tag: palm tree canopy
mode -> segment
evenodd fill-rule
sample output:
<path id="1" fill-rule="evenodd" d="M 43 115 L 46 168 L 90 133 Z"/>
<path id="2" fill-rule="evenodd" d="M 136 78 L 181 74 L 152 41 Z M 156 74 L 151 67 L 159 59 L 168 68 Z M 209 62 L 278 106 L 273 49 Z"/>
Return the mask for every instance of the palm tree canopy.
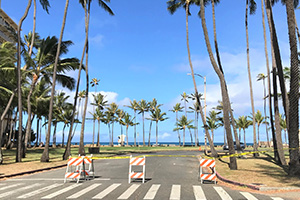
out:
<path id="1" fill-rule="evenodd" d="M 99 84 L 100 80 L 101 79 L 93 78 L 91 82 L 90 83 L 92 87 L 93 87 Z"/>
<path id="2" fill-rule="evenodd" d="M 110 7 L 104 2 L 110 3 L 110 0 L 98 0 L 98 3 L 100 7 L 101 7 L 107 12 L 111 15 L 113 16 L 114 14 Z M 84 2 L 85 0 L 79 0 L 79 2 L 82 6 L 84 9 Z M 92 2 L 92 0 L 86 0 L 87 4 L 88 2 L 88 4 Z"/>
<path id="3" fill-rule="evenodd" d="M 134 123 L 135 117 L 132 118 L 130 114 L 129 113 L 125 113 L 124 117 L 120 121 L 121 124 L 127 127 L 137 125 L 140 123 Z"/>
<path id="4" fill-rule="evenodd" d="M 257 110 L 256 114 L 255 112 L 255 121 L 259 127 L 261 124 L 264 124 L 269 122 L 265 121 L 266 120 L 264 116 L 263 118 L 261 111 L 260 110 Z M 252 120 L 253 119 L 252 116 L 250 116 L 248 117 Z"/>
<path id="5" fill-rule="evenodd" d="M 193 120 L 188 120 L 186 116 L 184 115 L 176 122 L 176 126 L 178 126 L 178 128 L 174 128 L 173 131 L 181 130 L 185 130 L 186 128 L 191 129 L 195 129 L 195 128 L 192 124 Z"/>
<path id="6" fill-rule="evenodd" d="M 173 106 L 173 109 L 169 111 L 176 112 L 182 112 L 184 107 L 182 107 L 180 103 L 176 103 L 176 104 L 177 105 Z"/>
<path id="7" fill-rule="evenodd" d="M 183 94 L 181 94 L 181 96 L 182 98 L 180 99 L 186 102 L 188 102 L 188 98 L 190 98 L 190 96 L 185 93 L 187 92 L 183 92 Z"/>
<path id="8" fill-rule="evenodd" d="M 209 112 L 209 116 L 207 116 L 207 125 L 208 129 L 212 130 L 216 129 L 221 126 L 221 123 L 218 121 L 220 121 L 220 117 L 219 117 L 217 112 L 213 110 Z"/>
<path id="9" fill-rule="evenodd" d="M 158 108 L 164 104 L 158 104 L 156 99 L 154 97 L 153 99 L 150 103 L 149 101 L 149 109 L 153 111 L 157 109 Z"/>
<path id="10" fill-rule="evenodd" d="M 169 118 L 167 117 L 163 117 L 167 114 L 164 112 L 162 114 L 161 109 L 157 108 L 153 111 L 152 109 L 151 112 L 150 117 L 152 118 L 147 118 L 147 119 L 158 122 L 159 121 L 163 121 Z"/>
<path id="11" fill-rule="evenodd" d="M 243 128 L 241 129 L 245 129 L 248 128 L 251 124 L 252 126 L 252 121 L 247 119 L 247 116 L 239 116 L 238 120 L 237 121 L 237 126 Z"/>
<path id="12" fill-rule="evenodd" d="M 134 110 L 135 112 L 138 108 L 138 102 L 135 100 L 131 101 L 130 99 L 130 105 L 125 105 L 125 106 L 130 108 Z"/>
<path id="13" fill-rule="evenodd" d="M 94 99 L 94 103 L 91 103 L 91 105 L 93 105 L 97 106 L 97 108 L 101 109 L 99 110 L 104 110 L 104 107 L 108 105 L 107 102 L 109 102 L 105 100 L 105 96 L 100 93 L 99 93 L 96 95 L 93 94 Z"/>
<path id="14" fill-rule="evenodd" d="M 142 100 L 138 102 L 138 106 L 137 110 L 139 110 L 139 113 L 137 114 L 140 114 L 148 111 L 149 109 L 149 103 L 145 100 L 142 99 Z"/>

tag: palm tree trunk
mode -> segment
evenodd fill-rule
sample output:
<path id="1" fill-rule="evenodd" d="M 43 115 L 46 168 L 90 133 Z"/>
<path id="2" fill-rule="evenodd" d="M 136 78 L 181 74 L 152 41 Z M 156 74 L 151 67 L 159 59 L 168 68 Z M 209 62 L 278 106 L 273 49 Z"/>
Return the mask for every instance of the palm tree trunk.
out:
<path id="1" fill-rule="evenodd" d="M 299 129 L 298 131 L 299 125 L 299 71 L 297 45 L 297 41 L 295 33 L 295 16 L 293 4 L 293 1 L 289 0 L 291 1 L 286 1 L 286 8 L 288 27 L 289 38 L 290 50 L 290 62 L 291 68 L 290 66 L 291 73 L 290 86 L 289 103 L 290 101 L 289 110 L 289 118 L 285 118 L 288 122 L 289 142 L 290 153 L 289 155 L 290 159 L 289 166 L 289 175 L 300 175 L 300 165 L 299 158 L 300 160 L 299 149 Z"/>
<path id="2" fill-rule="evenodd" d="M 86 41 L 87 41 L 86 46 L 86 54 L 85 58 L 86 64 L 85 68 L 86 76 L 86 96 L 85 100 L 83 116 L 81 128 L 80 140 L 78 154 L 83 155 L 85 155 L 84 142 L 84 134 L 85 122 L 87 107 L 88 101 L 89 87 L 89 83 L 88 64 L 88 52 L 89 48 L 88 39 L 89 28 L 90 10 L 90 5 L 91 1 L 88 1 L 88 8 L 86 8 L 86 0 L 85 1 L 85 23 Z M 112 139 L 113 141 L 113 138 Z"/>
<path id="3" fill-rule="evenodd" d="M 247 147 L 246 140 L 246 133 L 245 129 L 243 129 L 244 133 L 244 143 L 245 147 Z"/>
<path id="4" fill-rule="evenodd" d="M 144 111 L 142 114 L 142 119 L 143 117 L 142 121 L 143 119 L 143 146 L 145 146 L 145 137 L 144 124 Z"/>
<path id="5" fill-rule="evenodd" d="M 54 125 L 53 137 L 52 148 L 56 148 L 56 134 L 57 126 L 57 122 L 55 122 Z"/>
<path id="6" fill-rule="evenodd" d="M 149 134 L 148 143 L 148 147 L 150 147 L 150 142 L 151 134 L 152 120 L 150 121 Z"/>
<path id="7" fill-rule="evenodd" d="M 100 128 L 101 122 L 102 121 L 98 120 L 98 129 L 97 142 L 97 147 L 101 146 L 100 145 Z"/>
<path id="8" fill-rule="evenodd" d="M 213 55 L 209 39 L 205 18 L 205 9 L 203 0 L 199 1 L 201 2 L 200 10 L 202 26 L 206 44 L 207 50 L 209 54 L 210 60 L 214 69 L 218 76 L 220 80 L 221 89 L 223 105 L 224 124 L 226 131 L 227 139 L 229 148 L 229 152 L 230 154 L 234 154 L 235 152 L 233 144 L 233 140 L 231 130 L 229 116 L 229 112 L 230 104 L 226 88 L 226 84 L 225 80 L 224 75 L 218 67 L 213 56 Z M 230 157 L 230 169 L 237 169 L 237 165 L 236 158 L 234 157 Z M 211 146 L 213 146 L 213 144 L 210 137 L 208 132 L 207 127 L 205 129 L 206 131 L 206 135 L 209 141 Z M 206 126 L 206 125 L 203 114 L 202 110 L 200 109 L 201 116 L 205 126 Z M 216 151 L 214 155 L 217 155 Z"/>
<path id="9" fill-rule="evenodd" d="M 53 107 L 54 95 L 55 91 L 56 77 L 57 66 L 60 53 L 60 49 L 63 36 L 66 19 L 68 6 L 69 4 L 69 0 L 66 0 L 62 25 L 61 29 L 60 36 L 58 43 L 57 52 L 54 65 L 52 81 L 52 85 L 50 102 L 49 106 L 48 125 L 48 129 L 46 137 L 45 148 L 43 154 L 41 158 L 41 162 L 48 162 L 49 160 L 49 145 L 51 130 L 51 126 Z M 65 158 L 64 156 L 65 160 L 68 159 L 68 158 L 70 154 Z M 76 108 L 76 105 L 73 106 Z"/>
<path id="10" fill-rule="evenodd" d="M 212 140 L 214 143 L 214 130 L 212 129 L 211 128 Z"/>
<path id="11" fill-rule="evenodd" d="M 253 128 L 253 151 L 256 152 L 258 151 L 256 136 L 256 128 L 255 113 L 254 100 L 253 96 L 253 92 L 251 76 L 250 62 L 249 47 L 249 42 L 248 25 L 248 0 L 246 0 L 246 4 L 245 21 L 246 34 L 247 52 L 247 63 L 248 75 L 250 92 L 250 96 L 252 112 Z M 256 157 L 259 155 L 256 153 L 254 153 L 253 156 Z"/>
<path id="12" fill-rule="evenodd" d="M 134 147 L 136 147 L 136 110 L 134 110 L 135 123 L 134 130 Z"/>
<path id="13" fill-rule="evenodd" d="M 258 124 L 257 129 L 258 141 L 258 145 L 260 148 L 260 136 L 259 129 L 260 125 Z"/>
<path id="14" fill-rule="evenodd" d="M 62 149 L 64 146 L 64 132 L 66 125 L 67 124 L 65 124 L 62 131 Z"/>
<path id="15" fill-rule="evenodd" d="M 156 147 L 158 144 L 158 121 L 156 121 Z"/>
<path id="16" fill-rule="evenodd" d="M 128 147 L 128 126 L 127 124 L 126 131 L 126 144 Z"/>
<path id="17" fill-rule="evenodd" d="M 185 145 L 185 129 L 183 129 L 183 148 Z"/>
<path id="18" fill-rule="evenodd" d="M 180 130 L 177 130 L 179 142 L 179 146 L 181 146 L 181 139 L 179 131 Z M 178 113 L 176 110 L 176 123 L 177 125 L 178 117 Z M 178 125 L 176 126 L 177 128 L 178 129 Z"/>
<path id="19" fill-rule="evenodd" d="M 40 121 L 39 123 L 40 119 L 38 116 L 37 121 L 37 126 L 36 130 L 37 134 L 36 142 L 35 146 L 38 147 L 39 135 L 40 134 L 39 131 L 39 125 Z"/>
<path id="20" fill-rule="evenodd" d="M 93 147 L 94 145 L 95 131 L 95 120 L 93 118 L 93 131 L 92 142 Z M 94 113 L 94 112 L 93 111 L 93 113 Z"/>
<path id="21" fill-rule="evenodd" d="M 31 5 L 32 0 L 28 0 L 28 3 L 24 14 L 20 20 L 18 26 L 18 39 L 17 58 L 17 67 L 18 93 L 18 107 L 19 119 L 19 123 L 18 134 L 19 132 L 18 138 L 18 142 L 16 154 L 16 162 L 21 162 L 22 160 L 22 97 L 21 84 L 22 80 L 21 73 L 21 30 L 23 22 L 27 16 Z"/>

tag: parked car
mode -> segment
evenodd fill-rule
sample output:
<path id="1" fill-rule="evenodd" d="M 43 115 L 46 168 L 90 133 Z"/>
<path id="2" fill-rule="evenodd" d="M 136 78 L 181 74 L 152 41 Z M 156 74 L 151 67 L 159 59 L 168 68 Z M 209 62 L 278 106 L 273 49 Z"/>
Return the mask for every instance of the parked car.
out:
<path id="1" fill-rule="evenodd" d="M 223 146 L 223 150 L 229 150 L 228 144 L 227 144 Z M 241 148 L 244 149 L 245 149 L 245 147 L 244 143 L 240 142 Z M 236 151 L 237 149 L 236 142 L 234 140 L 234 147 Z"/>

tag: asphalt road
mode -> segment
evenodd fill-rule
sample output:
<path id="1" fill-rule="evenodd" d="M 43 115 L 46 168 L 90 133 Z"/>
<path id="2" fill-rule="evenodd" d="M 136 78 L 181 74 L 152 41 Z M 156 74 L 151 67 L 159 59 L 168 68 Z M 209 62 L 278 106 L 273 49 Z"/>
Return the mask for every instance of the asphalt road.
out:
<path id="1" fill-rule="evenodd" d="M 199 199 L 220 200 L 218 199 L 231 200 L 229 199 L 238 200 L 244 199 L 255 200 L 267 200 L 274 199 L 279 200 L 283 198 L 274 198 L 262 195 L 238 191 L 234 190 L 207 182 L 201 185 L 198 179 L 199 160 L 194 157 L 146 157 L 146 180 L 144 184 L 139 180 L 128 183 L 129 163 L 129 159 L 103 159 L 94 161 L 95 171 L 95 178 L 91 180 L 81 180 L 78 184 L 72 180 L 68 180 L 64 184 L 64 176 L 66 168 L 54 170 L 2 181 L 0 181 L 0 199 L 105 199 L 109 200 L 116 199 L 150 199 L 165 200 L 172 199 L 177 200 L 181 199 L 186 200 Z M 149 155 L 199 155 L 197 151 L 183 152 L 177 151 L 175 152 L 166 152 L 152 153 Z"/>

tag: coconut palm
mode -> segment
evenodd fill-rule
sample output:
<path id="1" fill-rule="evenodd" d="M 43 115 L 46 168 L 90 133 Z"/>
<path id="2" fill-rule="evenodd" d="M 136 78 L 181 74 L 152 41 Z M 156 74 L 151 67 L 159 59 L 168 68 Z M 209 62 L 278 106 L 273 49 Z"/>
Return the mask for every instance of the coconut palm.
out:
<path id="1" fill-rule="evenodd" d="M 134 126 L 139 124 L 138 122 L 137 124 L 133 121 L 135 120 L 134 116 L 133 118 L 127 113 L 126 112 L 123 118 L 120 122 L 125 126 L 126 126 L 126 145 L 128 145 L 128 130 L 129 126 Z"/>
<path id="2" fill-rule="evenodd" d="M 125 116 L 125 112 L 121 109 L 118 109 L 116 113 L 117 117 L 117 122 L 119 122 L 121 130 L 121 135 L 123 135 L 123 128 L 122 127 L 123 125 L 121 121 L 124 117 Z M 121 144 L 123 147 L 124 143 L 123 145 L 123 140 L 121 140 Z"/>
<path id="3" fill-rule="evenodd" d="M 131 101 L 130 99 L 130 105 L 125 105 L 125 106 L 130 108 L 133 109 L 134 113 L 134 121 L 135 119 L 134 125 L 135 123 L 134 128 L 134 146 L 136 146 L 136 124 L 137 126 L 136 119 L 136 112 L 138 109 L 138 102 L 135 100 Z"/>
<path id="4" fill-rule="evenodd" d="M 258 74 L 257 79 L 257 81 L 261 81 L 261 80 L 263 81 L 264 93 L 264 98 L 263 96 L 264 102 L 264 118 L 267 119 L 266 112 L 266 97 L 267 99 L 266 92 L 265 79 L 267 78 L 263 73 L 259 73 L 261 74 Z M 265 123 L 266 131 L 267 143 L 269 147 L 269 140 L 268 129 L 268 125 L 269 124 Z"/>
<path id="5" fill-rule="evenodd" d="M 97 88 L 98 83 L 99 85 L 100 79 L 94 78 L 93 78 L 91 82 L 90 83 L 92 87 L 95 87 L 95 94 L 96 96 Z M 93 120 L 93 139 L 92 143 L 94 146 L 94 142 L 95 128 L 95 120 L 97 119 Z M 93 107 L 93 113 L 95 113 L 95 108 L 93 104 L 92 103 Z M 94 98 L 95 100 L 95 97 Z"/>
<path id="6" fill-rule="evenodd" d="M 150 103 L 149 101 L 149 111 L 152 111 L 150 112 L 154 111 L 161 106 L 162 106 L 162 104 L 158 104 L 156 99 L 154 97 L 153 99 Z M 148 146 L 150 146 L 151 134 L 152 120 L 150 120 L 149 136 L 148 139 Z"/>
<path id="7" fill-rule="evenodd" d="M 104 113 L 103 123 L 104 123 L 108 126 L 109 132 L 109 137 L 110 139 L 109 140 L 111 144 L 112 139 L 110 126 L 114 121 L 114 117 L 113 117 L 111 112 L 107 111 Z"/>
<path id="8" fill-rule="evenodd" d="M 220 81 L 222 97 L 223 107 L 224 123 L 226 131 L 228 145 L 229 147 L 229 153 L 234 155 L 235 151 L 231 131 L 230 123 L 230 119 L 229 115 L 233 116 L 231 112 L 230 100 L 229 97 L 226 84 L 225 78 L 223 73 L 218 66 L 214 58 L 214 57 L 210 43 L 206 24 L 205 15 L 205 9 L 204 0 L 200 0 L 200 13 L 202 26 L 206 45 L 210 60 L 213 67 Z M 230 166 L 229 164 L 230 169 L 235 170 L 237 169 L 237 165 L 236 158 L 234 157 L 230 157 Z M 209 140 L 210 140 L 208 131 L 206 134 Z M 212 141 L 209 141 L 211 146 Z M 205 123 L 204 126 L 206 125 Z"/>
<path id="9" fill-rule="evenodd" d="M 64 132 L 65 128 L 69 126 L 72 118 L 73 106 L 71 103 L 70 106 L 65 107 L 61 115 L 59 115 L 59 120 L 63 122 L 64 124 L 62 132 L 62 147 L 64 147 Z M 74 120 L 77 121 L 77 120 L 78 119 Z"/>
<path id="10" fill-rule="evenodd" d="M 220 127 L 219 119 L 218 114 L 216 111 L 213 110 L 209 112 L 209 116 L 207 116 L 207 121 L 206 119 L 207 123 L 208 129 L 211 130 L 212 134 L 212 141 L 214 141 L 214 130 L 215 130 Z"/>
<path id="11" fill-rule="evenodd" d="M 185 93 L 187 92 L 183 92 L 183 94 L 181 94 L 181 98 L 182 96 L 181 101 L 184 101 L 185 115 L 187 118 L 187 107 L 186 103 L 188 103 L 188 99 L 191 97 Z"/>
<path id="12" fill-rule="evenodd" d="M 94 113 L 92 113 L 90 112 L 91 116 L 92 114 L 92 118 L 87 118 L 90 119 L 94 121 L 97 120 L 98 124 L 97 140 L 97 146 L 100 146 L 100 126 L 102 121 L 103 123 L 104 119 L 104 114 L 102 110 L 97 107 Z M 93 136 L 94 138 L 94 135 Z"/>
<path id="13" fill-rule="evenodd" d="M 183 146 L 185 146 L 185 130 L 187 129 L 191 129 L 195 128 L 192 124 L 193 120 L 188 120 L 186 116 L 184 114 L 176 123 L 176 128 L 172 129 L 174 130 L 172 131 L 183 130 Z"/>
<path id="14" fill-rule="evenodd" d="M 157 108 L 153 111 L 152 109 L 151 112 L 150 117 L 152 118 L 146 118 L 152 121 L 155 121 L 156 123 L 156 147 L 158 144 L 158 123 L 159 121 L 163 121 L 167 119 L 168 119 L 168 117 L 164 117 L 166 114 L 164 111 L 163 114 L 159 108 Z"/>
<path id="15" fill-rule="evenodd" d="M 174 108 L 171 110 L 169 110 L 175 113 L 176 113 L 176 123 L 178 120 L 178 112 L 182 112 L 182 111 L 184 107 L 183 106 L 182 108 L 180 103 L 176 103 L 176 105 L 172 107 Z M 179 146 L 181 146 L 181 139 L 179 131 L 179 128 L 177 131 L 179 142 Z M 176 128 L 178 128 L 177 126 Z"/>
<path id="16" fill-rule="evenodd" d="M 251 124 L 252 126 L 252 121 L 248 120 L 247 117 L 248 116 L 240 116 L 237 120 L 237 126 L 242 129 L 243 129 L 244 133 L 244 143 L 245 147 L 247 146 L 246 143 L 246 131 L 245 131 Z"/>
<path id="17" fill-rule="evenodd" d="M 148 112 L 149 108 L 149 103 L 146 101 L 142 99 L 142 100 L 138 102 L 137 110 L 140 112 L 137 114 L 142 114 L 143 126 L 143 146 L 145 146 L 145 131 L 144 126 L 145 112 Z"/>
<path id="18" fill-rule="evenodd" d="M 198 104 L 197 103 L 198 102 L 193 103 L 193 107 L 191 106 L 188 108 L 191 109 L 192 113 L 193 111 L 195 115 L 195 125 L 194 136 L 195 140 L 195 144 L 197 147 L 199 142 L 198 139 L 198 116 L 200 108 Z"/>
<path id="19" fill-rule="evenodd" d="M 114 123 L 116 120 L 116 115 L 118 110 L 118 106 L 117 104 L 113 102 L 113 104 L 112 102 L 108 108 L 107 106 L 107 112 L 111 113 L 110 114 L 111 120 L 110 120 L 112 125 L 111 138 L 111 146 L 115 145 L 113 144 L 113 140 L 114 136 L 113 138 L 114 128 Z"/>
<path id="20" fill-rule="evenodd" d="M 257 129 L 258 143 L 260 146 L 260 139 L 259 128 L 261 124 L 265 124 L 269 122 L 266 121 L 266 118 L 262 116 L 262 114 L 258 109 L 257 111 L 254 116 L 255 116 L 255 120 L 257 124 Z M 249 118 L 252 119 L 252 117 Z"/>

